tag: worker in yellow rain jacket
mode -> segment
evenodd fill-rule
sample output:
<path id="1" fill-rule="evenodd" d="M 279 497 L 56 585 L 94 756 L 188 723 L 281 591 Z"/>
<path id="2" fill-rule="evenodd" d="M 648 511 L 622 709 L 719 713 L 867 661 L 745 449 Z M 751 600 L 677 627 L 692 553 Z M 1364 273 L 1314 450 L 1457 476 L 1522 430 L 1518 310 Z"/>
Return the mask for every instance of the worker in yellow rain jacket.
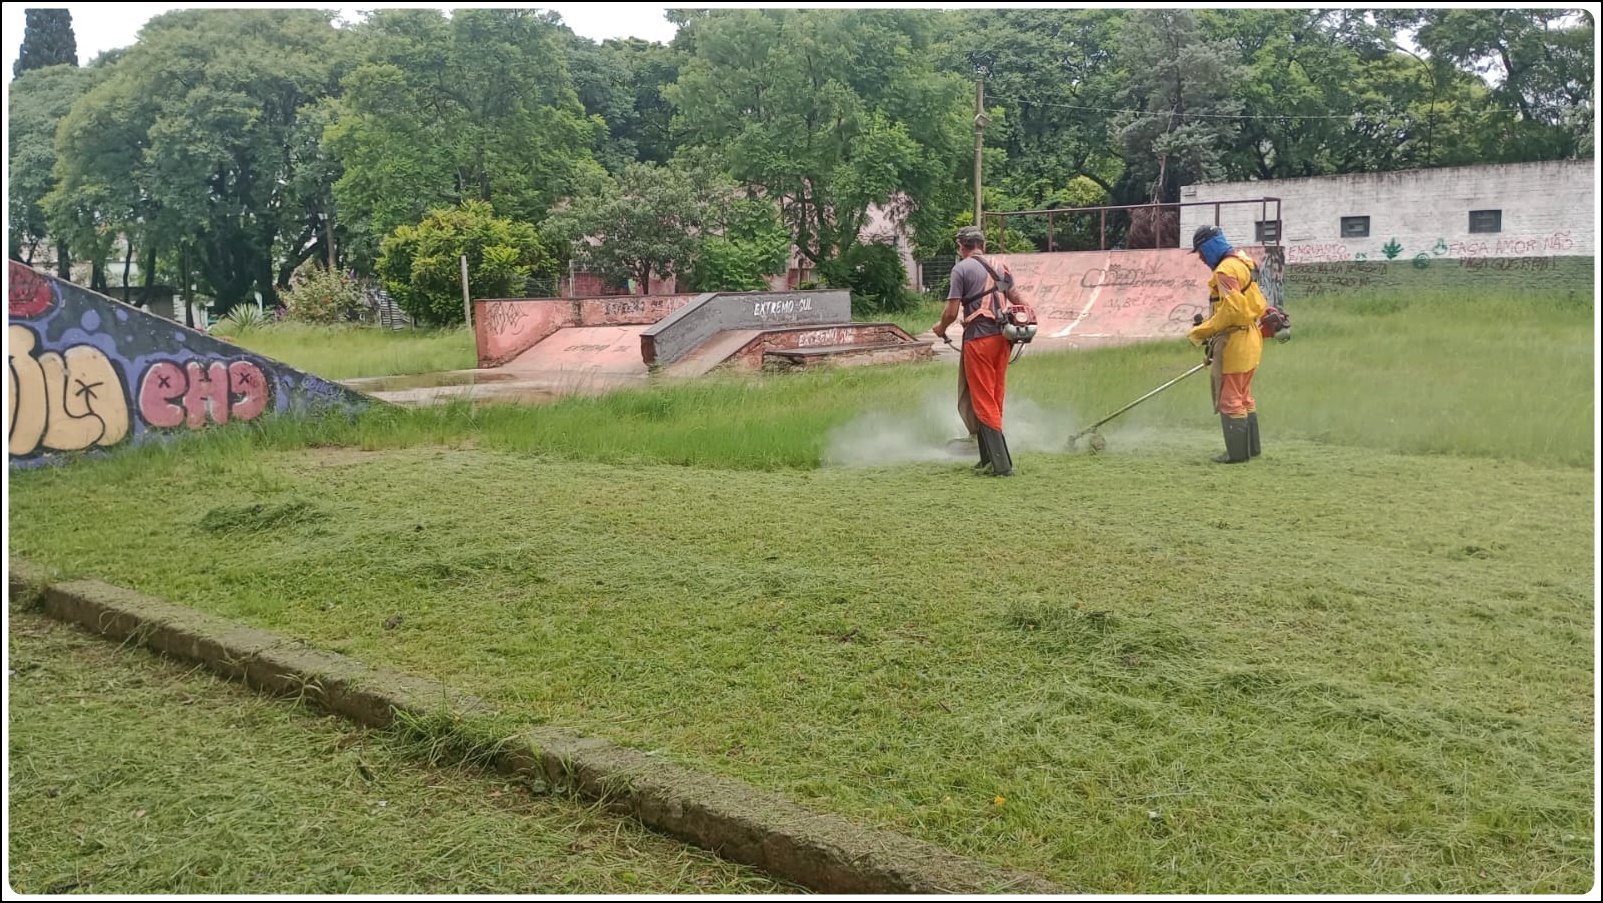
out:
<path id="1" fill-rule="evenodd" d="M 1214 408 L 1220 416 L 1227 452 L 1212 459 L 1220 463 L 1242 463 L 1261 453 L 1255 403 L 1251 393 L 1251 382 L 1262 357 L 1263 339 L 1258 324 L 1269 306 L 1256 280 L 1256 265 L 1248 255 L 1231 247 L 1220 228 L 1206 224 L 1195 231 L 1191 248 L 1211 270 L 1209 315 L 1189 332 L 1188 337 L 1195 346 L 1207 345 L 1207 358 L 1211 363 Z"/>

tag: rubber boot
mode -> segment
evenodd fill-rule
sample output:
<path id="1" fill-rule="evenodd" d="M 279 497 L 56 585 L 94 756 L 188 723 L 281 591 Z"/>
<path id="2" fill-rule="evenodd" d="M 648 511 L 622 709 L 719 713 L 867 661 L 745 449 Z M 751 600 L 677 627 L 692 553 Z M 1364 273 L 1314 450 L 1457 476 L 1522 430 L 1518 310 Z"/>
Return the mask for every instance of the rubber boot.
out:
<path id="1" fill-rule="evenodd" d="M 1247 418 L 1249 429 L 1249 448 L 1251 457 L 1258 457 L 1261 453 L 1261 447 L 1257 413 L 1254 411 L 1249 413 Z"/>
<path id="2" fill-rule="evenodd" d="M 980 428 L 980 442 L 983 449 L 988 449 L 982 453 L 989 467 L 989 474 L 996 476 L 1010 476 L 1013 470 L 1010 456 L 1003 433 L 982 424 Z"/>
<path id="3" fill-rule="evenodd" d="M 982 435 L 976 437 L 980 457 L 979 461 L 974 467 L 975 472 L 985 472 L 991 465 L 991 452 L 990 445 Z"/>
<path id="4" fill-rule="evenodd" d="M 1211 459 L 1216 463 L 1240 463 L 1250 460 L 1250 426 L 1246 417 L 1233 418 L 1228 415 L 1220 414 L 1226 447 L 1226 452 Z"/>

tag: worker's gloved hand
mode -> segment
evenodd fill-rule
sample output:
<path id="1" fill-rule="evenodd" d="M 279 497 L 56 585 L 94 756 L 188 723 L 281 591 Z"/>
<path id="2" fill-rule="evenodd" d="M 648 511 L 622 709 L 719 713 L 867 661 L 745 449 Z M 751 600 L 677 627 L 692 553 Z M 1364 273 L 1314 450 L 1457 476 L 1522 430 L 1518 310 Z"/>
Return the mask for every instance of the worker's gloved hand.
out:
<path id="1" fill-rule="evenodd" d="M 1199 326 L 1205 321 L 1203 316 L 1200 312 L 1195 314 L 1194 315 L 1192 321 L 1194 326 Z"/>

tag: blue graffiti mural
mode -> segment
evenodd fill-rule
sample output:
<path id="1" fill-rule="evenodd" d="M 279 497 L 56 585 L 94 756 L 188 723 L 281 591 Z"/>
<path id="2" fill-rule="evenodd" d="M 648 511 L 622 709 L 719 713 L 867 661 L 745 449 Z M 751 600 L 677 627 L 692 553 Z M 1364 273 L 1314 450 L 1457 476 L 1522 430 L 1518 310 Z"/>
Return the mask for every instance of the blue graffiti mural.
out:
<path id="1" fill-rule="evenodd" d="M 266 415 L 316 416 L 334 412 L 353 412 L 374 401 L 366 396 L 11 261 L 8 270 L 8 458 L 12 468 L 62 462 L 78 452 L 92 454 L 232 421 L 250 421 Z"/>

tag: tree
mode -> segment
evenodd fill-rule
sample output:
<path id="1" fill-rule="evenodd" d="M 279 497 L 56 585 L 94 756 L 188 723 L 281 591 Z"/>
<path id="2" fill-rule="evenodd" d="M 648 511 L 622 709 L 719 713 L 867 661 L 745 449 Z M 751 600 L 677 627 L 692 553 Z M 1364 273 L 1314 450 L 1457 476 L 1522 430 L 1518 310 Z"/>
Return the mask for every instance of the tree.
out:
<path id="1" fill-rule="evenodd" d="M 635 38 L 621 40 L 609 39 L 601 45 L 629 74 L 628 84 L 633 94 L 633 112 L 619 124 L 611 124 L 613 134 L 621 140 L 632 142 L 640 162 L 667 163 L 674 155 L 680 142 L 671 127 L 673 109 L 664 92 L 665 87 L 677 82 L 682 55 L 671 47 Z"/>
<path id="2" fill-rule="evenodd" d="M 1024 209 L 1039 209 L 1051 195 L 1079 177 L 1091 180 L 1109 194 L 1124 162 L 1109 146 L 1107 123 L 1119 84 L 1114 75 L 1115 32 L 1121 12 L 1110 10 L 998 9 L 970 11 L 953 20 L 952 37 L 946 41 L 943 68 L 966 81 L 983 78 L 985 103 L 992 120 L 984 132 L 987 146 L 1004 150 L 1006 156 L 994 170 L 987 165 L 985 183 L 999 188 Z"/>
<path id="3" fill-rule="evenodd" d="M 1222 177 L 1222 154 L 1231 143 L 1243 107 L 1235 91 L 1242 75 L 1228 46 L 1204 40 L 1198 15 L 1189 10 L 1138 9 L 1128 13 L 1119 26 L 1118 60 L 1128 86 L 1119 97 L 1132 112 L 1120 112 L 1110 123 L 1111 134 L 1129 165 L 1125 186 L 1133 190 L 1126 200 L 1178 201 L 1180 185 Z"/>
<path id="4" fill-rule="evenodd" d="M 504 215 L 525 222 L 540 222 L 557 199 L 569 195 L 587 170 L 597 167 L 590 154 L 596 128 L 576 96 L 567 63 L 567 48 L 553 15 L 520 9 L 457 9 L 448 20 L 438 9 L 377 10 L 357 31 L 365 46 L 365 63 L 345 77 L 338 114 L 327 133 L 328 146 L 344 170 L 334 189 L 344 220 L 356 230 L 350 249 L 359 268 L 370 267 L 379 239 L 400 225 L 416 223 L 428 210 L 474 199 L 488 202 Z"/>
<path id="5" fill-rule="evenodd" d="M 738 185 L 718 173 L 714 162 L 708 160 L 688 173 L 701 198 L 703 235 L 692 265 L 690 280 L 693 291 L 748 291 L 765 290 L 770 286 L 769 277 L 783 272 L 791 257 L 792 243 L 775 203 L 767 198 L 742 196 Z"/>
<path id="6" fill-rule="evenodd" d="M 469 200 L 456 207 L 433 209 L 419 225 L 402 225 L 383 240 L 376 268 L 385 286 L 402 308 L 419 321 L 436 325 L 464 323 L 460 277 L 460 258 L 467 255 L 471 292 L 479 297 L 507 297 L 519 292 L 531 274 L 552 271 L 552 263 L 534 226 L 495 216 L 488 202 Z"/>
<path id="7" fill-rule="evenodd" d="M 663 95 L 663 87 L 677 81 L 679 54 L 668 46 L 635 38 L 607 40 L 599 43 L 568 33 L 568 64 L 580 102 L 597 127 L 591 153 L 614 176 L 630 161 L 668 163 L 678 145 L 670 130 L 672 108 Z"/>
<path id="8" fill-rule="evenodd" d="M 13 65 L 13 77 L 30 70 L 59 65 L 78 65 L 75 35 L 71 23 L 71 12 L 65 9 L 29 9 L 24 11 L 25 27 L 18 58 Z"/>
<path id="9" fill-rule="evenodd" d="M 564 27 L 569 71 L 579 100 L 594 126 L 591 154 L 608 172 L 617 175 L 628 163 L 637 161 L 638 151 L 630 135 L 634 128 L 636 118 L 630 72 L 626 62 L 593 40 L 575 35 Z"/>
<path id="10" fill-rule="evenodd" d="M 44 202 L 53 219 L 78 240 L 122 236 L 146 248 L 146 259 L 154 260 L 156 249 L 182 249 L 221 315 L 256 290 L 272 306 L 282 277 L 321 246 L 305 237 L 326 210 L 315 209 L 328 196 L 326 167 L 308 180 L 304 115 L 335 90 L 345 63 L 342 36 L 331 24 L 331 12 L 286 10 L 179 10 L 152 19 L 104 80 L 75 104 L 58 131 L 58 185 Z"/>
<path id="11" fill-rule="evenodd" d="M 677 83 L 666 90 L 687 146 L 722 149 L 735 179 L 776 200 L 800 254 L 817 264 L 835 257 L 858 241 L 870 205 L 900 202 L 897 214 L 930 233 L 948 221 L 961 194 L 960 169 L 972 131 L 963 82 L 934 70 L 933 57 L 935 14 L 913 10 L 741 10 L 719 9 L 684 15 L 673 46 L 688 52 Z"/>
<path id="12" fill-rule="evenodd" d="M 1494 119 L 1500 140 L 1490 145 L 1500 159 L 1511 161 L 1575 157 L 1584 130 L 1576 130 L 1572 110 L 1591 109 L 1594 81 L 1595 22 L 1589 13 L 1573 10 L 1468 8 L 1397 11 L 1388 18 L 1395 27 L 1417 26 L 1416 41 L 1432 58 L 1444 59 L 1460 69 L 1489 77 L 1491 103 L 1502 111 Z"/>
<path id="13" fill-rule="evenodd" d="M 570 244 L 574 261 L 616 286 L 632 279 L 646 292 L 652 273 L 666 278 L 676 274 L 687 274 L 699 244 L 704 210 L 689 176 L 683 170 L 651 164 L 629 163 L 616 179 L 601 177 L 548 219 L 545 229 Z"/>
<path id="14" fill-rule="evenodd" d="M 54 167 L 56 159 L 55 140 L 57 128 L 75 100 L 87 92 L 104 70 L 62 65 L 30 70 L 18 76 L 10 85 L 7 126 L 9 169 L 8 213 L 9 233 L 8 256 L 31 264 L 35 249 L 50 233 L 42 200 L 55 184 Z M 63 236 L 54 236 L 59 266 L 71 265 Z"/>

